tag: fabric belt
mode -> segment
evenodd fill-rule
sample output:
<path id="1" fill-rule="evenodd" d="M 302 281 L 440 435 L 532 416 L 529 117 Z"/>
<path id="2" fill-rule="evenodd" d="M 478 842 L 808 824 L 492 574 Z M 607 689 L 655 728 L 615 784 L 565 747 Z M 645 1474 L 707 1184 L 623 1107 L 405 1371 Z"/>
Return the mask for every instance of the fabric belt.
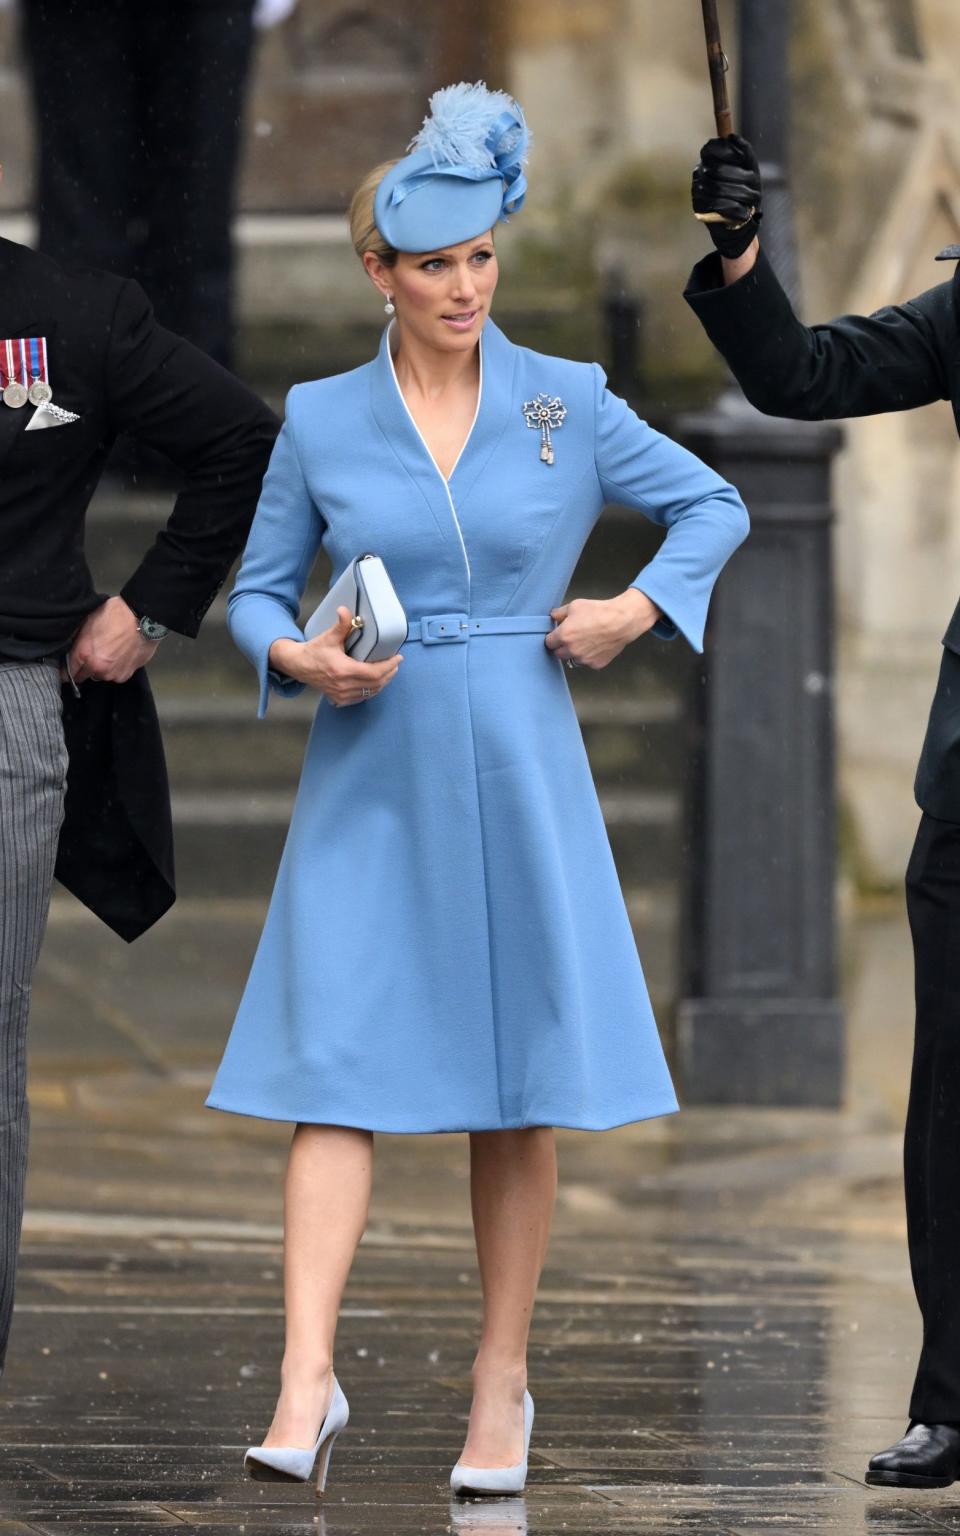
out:
<path id="1" fill-rule="evenodd" d="M 463 613 L 449 613 L 424 617 L 408 623 L 407 641 L 417 641 L 427 645 L 450 643 L 466 643 L 470 638 L 487 635 L 534 634 L 547 634 L 556 626 L 550 615 L 509 615 L 485 618 L 479 618 Z"/>

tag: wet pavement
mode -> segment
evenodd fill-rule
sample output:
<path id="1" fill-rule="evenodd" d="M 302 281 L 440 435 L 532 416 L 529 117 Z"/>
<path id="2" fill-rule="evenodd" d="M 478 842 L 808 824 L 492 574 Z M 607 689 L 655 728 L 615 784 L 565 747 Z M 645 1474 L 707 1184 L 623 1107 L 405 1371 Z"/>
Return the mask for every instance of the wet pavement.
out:
<path id="1" fill-rule="evenodd" d="M 561 1133 L 561 1195 L 531 1346 L 531 1387 L 538 1407 L 524 1499 L 454 1504 L 445 1484 L 462 1443 L 479 1300 L 470 1226 L 465 1138 L 380 1138 L 373 1214 L 345 1300 L 337 1367 L 353 1416 L 334 1453 L 327 1492 L 243 1480 L 242 1449 L 263 1432 L 272 1411 L 281 1334 L 279 1191 L 287 1129 L 205 1111 L 202 1099 L 257 932 L 260 904 L 181 904 L 153 935 L 129 949 L 66 901 L 57 902 L 36 992 L 32 1059 L 33 1159 L 15 1334 L 0 1397 L 0 1533 L 321 1532 L 326 1536 L 554 1533 L 929 1533 L 960 1530 L 960 1488 L 934 1493 L 880 1492 L 862 1484 L 867 1455 L 898 1437 L 920 1336 L 905 1258 L 897 1125 L 909 1058 L 902 921 L 895 910 L 863 928 L 849 952 L 854 1089 L 849 1113 L 698 1111 L 600 1136 Z"/>

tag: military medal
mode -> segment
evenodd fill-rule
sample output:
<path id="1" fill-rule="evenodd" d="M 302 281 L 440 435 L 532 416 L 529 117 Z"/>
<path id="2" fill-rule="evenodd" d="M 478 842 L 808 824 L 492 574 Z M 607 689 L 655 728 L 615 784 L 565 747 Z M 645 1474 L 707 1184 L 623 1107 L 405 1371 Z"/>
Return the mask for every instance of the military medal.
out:
<path id="1" fill-rule="evenodd" d="M 3 402 L 11 408 L 18 409 L 30 403 L 39 409 L 48 407 L 53 394 L 49 379 L 47 344 L 45 336 L 0 340 L 0 386 Z"/>
<path id="2" fill-rule="evenodd" d="M 45 405 L 52 399 L 53 391 L 48 381 L 47 352 L 46 337 L 41 338 L 29 338 L 27 343 L 29 350 L 29 370 L 32 380 L 27 394 L 31 403 L 39 407 Z"/>
<path id="3" fill-rule="evenodd" d="M 3 356 L 3 365 L 0 375 L 3 387 L 2 396 L 4 403 L 11 408 L 18 409 L 26 405 L 28 398 L 25 363 L 21 343 L 9 339 L 2 342 Z"/>
<path id="4" fill-rule="evenodd" d="M 558 397 L 550 397 L 541 391 L 532 401 L 525 402 L 522 409 L 527 428 L 541 431 L 540 461 L 548 465 L 553 465 L 555 460 L 551 432 L 562 426 L 568 410 Z"/>

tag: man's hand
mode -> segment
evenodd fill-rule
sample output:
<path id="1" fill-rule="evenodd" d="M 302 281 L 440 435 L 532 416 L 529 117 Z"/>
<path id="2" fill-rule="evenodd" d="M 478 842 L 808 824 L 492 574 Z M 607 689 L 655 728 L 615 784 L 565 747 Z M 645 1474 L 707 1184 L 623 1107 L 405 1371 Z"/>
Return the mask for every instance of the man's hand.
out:
<path id="1" fill-rule="evenodd" d="M 762 217 L 763 190 L 759 164 L 752 146 L 746 139 L 734 134 L 726 138 L 713 138 L 702 147 L 700 161 L 693 173 L 692 198 L 694 213 L 715 213 L 732 222 L 710 223 L 706 226 L 717 249 L 726 258 L 740 257 L 756 238 Z"/>
<path id="2" fill-rule="evenodd" d="M 76 683 L 89 679 L 119 683 L 125 682 L 137 669 L 150 661 L 156 652 L 159 642 L 149 642 L 140 634 L 136 617 L 121 597 L 112 597 L 89 615 L 76 635 L 69 656 L 70 671 Z"/>

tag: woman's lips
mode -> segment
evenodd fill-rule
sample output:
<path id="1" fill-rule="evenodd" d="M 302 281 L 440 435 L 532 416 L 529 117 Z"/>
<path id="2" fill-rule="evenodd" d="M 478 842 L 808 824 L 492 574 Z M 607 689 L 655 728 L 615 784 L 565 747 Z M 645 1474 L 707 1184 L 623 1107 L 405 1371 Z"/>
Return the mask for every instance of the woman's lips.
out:
<path id="1" fill-rule="evenodd" d="M 456 330 L 464 331 L 470 328 L 479 312 L 476 310 L 472 311 L 444 315 L 440 317 L 447 325 Z"/>

